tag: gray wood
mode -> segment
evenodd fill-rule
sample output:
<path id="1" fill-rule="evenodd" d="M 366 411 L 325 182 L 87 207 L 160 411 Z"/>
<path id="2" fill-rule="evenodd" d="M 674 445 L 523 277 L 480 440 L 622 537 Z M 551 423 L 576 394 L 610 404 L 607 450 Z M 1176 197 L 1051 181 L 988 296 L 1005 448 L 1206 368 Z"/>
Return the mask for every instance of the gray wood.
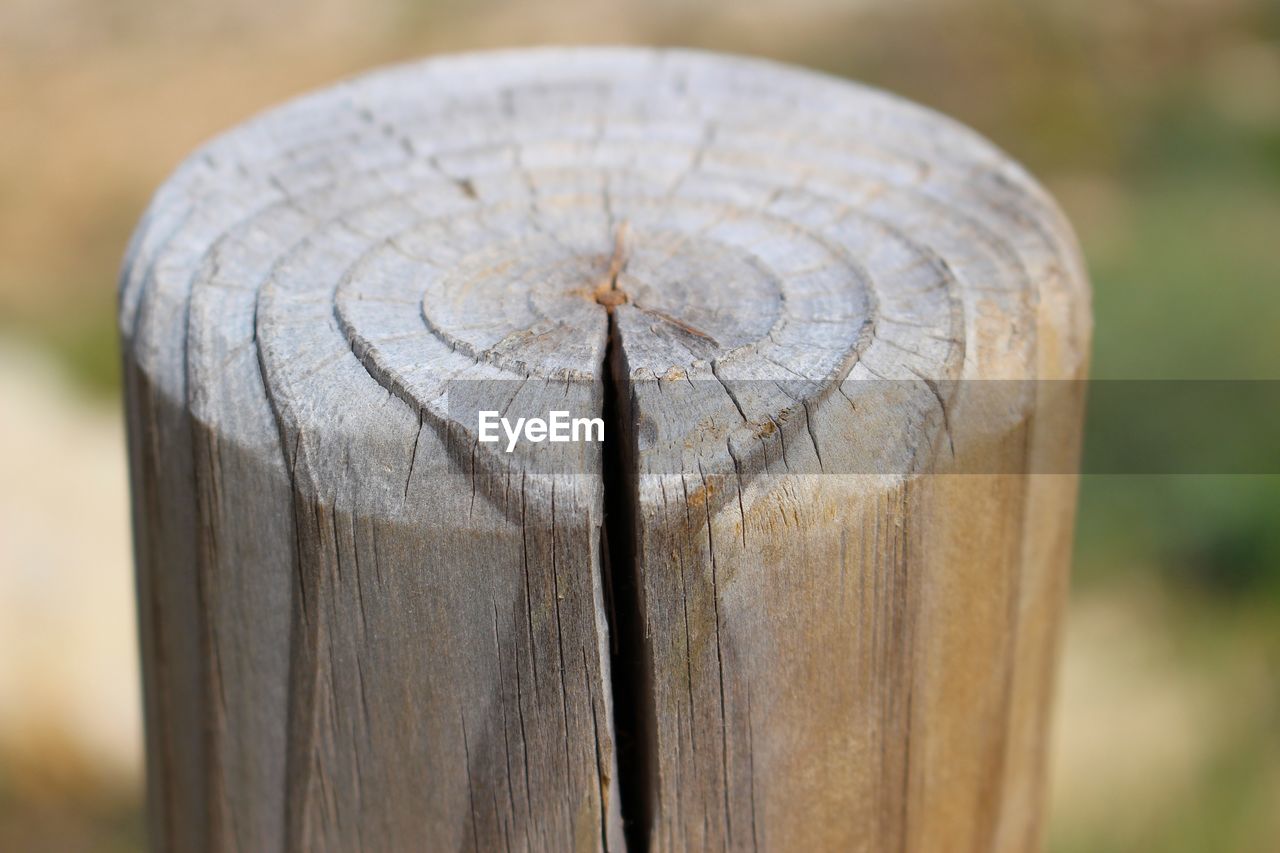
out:
<path id="1" fill-rule="evenodd" d="M 219 138 L 192 156 L 158 192 L 129 250 L 121 285 L 146 703 L 150 816 L 156 847 L 179 850 L 603 849 L 1026 850 L 1040 843 L 1047 711 L 1070 544 L 1080 417 L 1079 389 L 1034 381 L 1084 378 L 1090 330 L 1088 285 L 1069 227 L 1043 190 L 990 144 L 945 118 L 873 90 L 771 63 L 680 50 L 519 50 L 442 58 L 371 74 L 287 104 Z M 611 445 L 523 445 L 514 454 L 476 440 L 476 412 L 608 414 Z M 993 397 L 975 380 L 1008 380 Z"/>

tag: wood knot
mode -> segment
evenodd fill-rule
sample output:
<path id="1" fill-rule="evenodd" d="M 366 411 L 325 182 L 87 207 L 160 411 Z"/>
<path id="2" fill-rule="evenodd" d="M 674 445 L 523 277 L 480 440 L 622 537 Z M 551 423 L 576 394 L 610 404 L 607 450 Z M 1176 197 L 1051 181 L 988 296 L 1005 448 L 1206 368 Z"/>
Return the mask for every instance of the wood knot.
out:
<path id="1" fill-rule="evenodd" d="M 628 229 L 628 223 L 624 221 L 618 226 L 615 236 L 614 250 L 610 260 L 607 278 L 598 285 L 594 293 L 595 301 L 606 308 L 607 312 L 611 313 L 618 306 L 629 301 L 625 292 L 618 288 L 618 278 L 626 262 L 625 245 Z"/>
<path id="2" fill-rule="evenodd" d="M 594 295 L 595 301 L 606 308 L 610 312 L 618 306 L 628 302 L 628 296 L 624 291 L 616 289 L 614 281 L 604 281 L 596 289 Z"/>

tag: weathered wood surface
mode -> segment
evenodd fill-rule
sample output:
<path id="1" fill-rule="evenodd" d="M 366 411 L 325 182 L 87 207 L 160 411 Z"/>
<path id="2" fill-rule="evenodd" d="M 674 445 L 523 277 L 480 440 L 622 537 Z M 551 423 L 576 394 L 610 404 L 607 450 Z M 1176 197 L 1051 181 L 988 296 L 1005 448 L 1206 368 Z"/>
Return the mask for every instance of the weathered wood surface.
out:
<path id="1" fill-rule="evenodd" d="M 122 286 L 153 838 L 161 850 L 604 849 L 1029 850 L 1040 838 L 1047 712 L 1076 488 L 1070 471 L 1078 445 L 1079 401 L 1048 408 L 1032 382 L 997 406 L 966 402 L 963 379 L 1080 379 L 1087 368 L 1088 286 L 1068 226 L 1040 188 L 989 144 L 944 118 L 871 90 L 774 64 L 698 53 L 611 49 L 523 51 L 451 57 L 379 72 L 286 105 L 216 140 L 185 163 L 157 195 L 129 251 Z M 608 414 L 609 446 L 525 447 L 512 455 L 476 440 L 475 408 Z"/>

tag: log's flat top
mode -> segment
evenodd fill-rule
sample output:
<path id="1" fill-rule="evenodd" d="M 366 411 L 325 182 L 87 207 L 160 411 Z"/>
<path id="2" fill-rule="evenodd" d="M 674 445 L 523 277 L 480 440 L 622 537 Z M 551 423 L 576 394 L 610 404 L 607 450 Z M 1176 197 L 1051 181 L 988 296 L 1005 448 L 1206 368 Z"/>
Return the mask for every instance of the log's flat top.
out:
<path id="1" fill-rule="evenodd" d="M 708 384 L 734 412 L 731 425 L 663 404 L 660 392 L 640 400 L 641 444 L 683 457 L 771 431 L 784 413 L 840 396 L 856 403 L 862 379 L 1074 378 L 1083 366 L 1089 326 L 1087 286 L 1069 229 L 1044 192 L 991 144 L 946 118 L 874 90 L 768 62 L 698 53 L 629 49 L 547 49 L 445 57 L 377 72 L 292 102 L 221 136 L 189 159 L 159 191 L 134 239 L 122 283 L 121 324 L 139 365 L 161 392 L 189 401 L 197 415 L 233 435 L 246 428 L 248 401 L 264 399 L 276 416 L 320 432 L 371 428 L 349 411 L 399 400 L 423 421 L 449 422 L 448 387 L 459 380 L 599 380 L 613 326 L 629 376 Z M 911 424 L 872 413 L 866 427 L 905 435 Z"/>

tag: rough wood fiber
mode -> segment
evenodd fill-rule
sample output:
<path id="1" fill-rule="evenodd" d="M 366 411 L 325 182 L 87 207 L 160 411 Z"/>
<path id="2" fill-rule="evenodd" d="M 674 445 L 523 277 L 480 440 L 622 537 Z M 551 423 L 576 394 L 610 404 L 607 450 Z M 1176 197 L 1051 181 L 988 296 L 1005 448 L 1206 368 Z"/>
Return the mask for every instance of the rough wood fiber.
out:
<path id="1" fill-rule="evenodd" d="M 122 284 L 153 836 L 161 850 L 601 849 L 1028 850 L 1038 844 L 1047 705 L 1074 506 L 1074 478 L 1023 471 L 1070 471 L 1078 439 L 1078 404 L 1047 411 L 1034 383 L 994 408 L 967 402 L 958 379 L 1078 379 L 1085 374 L 1089 328 L 1087 284 L 1068 227 L 1041 189 L 990 145 L 948 120 L 872 90 L 768 63 L 686 52 L 611 49 L 522 51 L 446 58 L 380 72 L 288 104 L 218 139 L 191 158 L 159 192 L 132 244 Z M 548 463 L 532 445 L 510 455 L 476 440 L 475 405 L 519 412 L 610 413 L 611 454 L 579 444 Z"/>

